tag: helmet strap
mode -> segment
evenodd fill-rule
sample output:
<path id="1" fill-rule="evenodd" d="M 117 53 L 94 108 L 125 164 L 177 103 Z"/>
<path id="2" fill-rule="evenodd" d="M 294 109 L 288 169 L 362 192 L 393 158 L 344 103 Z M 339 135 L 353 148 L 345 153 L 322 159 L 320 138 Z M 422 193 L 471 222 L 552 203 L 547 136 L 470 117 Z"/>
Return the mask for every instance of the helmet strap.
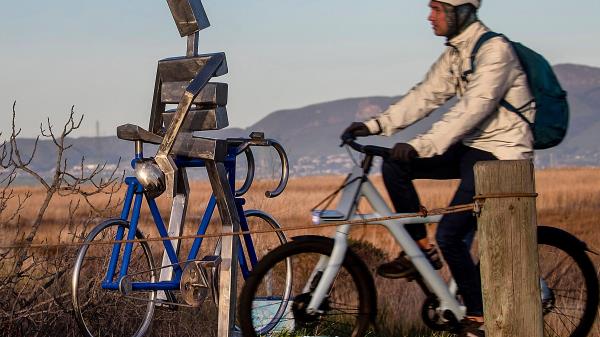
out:
<path id="1" fill-rule="evenodd" d="M 477 10 L 474 6 L 470 4 L 466 4 L 457 6 L 453 6 L 445 3 L 443 3 L 446 15 L 447 20 L 448 30 L 447 39 L 449 40 L 458 35 L 462 32 L 473 23 L 478 20 L 477 14 Z"/>

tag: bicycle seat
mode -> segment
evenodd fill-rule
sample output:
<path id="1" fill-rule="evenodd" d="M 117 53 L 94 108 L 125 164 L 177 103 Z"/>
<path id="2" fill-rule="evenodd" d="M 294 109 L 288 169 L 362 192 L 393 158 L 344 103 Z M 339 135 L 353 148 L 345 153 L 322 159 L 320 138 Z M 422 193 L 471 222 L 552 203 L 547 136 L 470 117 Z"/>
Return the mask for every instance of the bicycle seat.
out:
<path id="1" fill-rule="evenodd" d="M 336 210 L 312 210 L 312 223 L 316 225 L 321 224 L 325 222 L 338 221 L 342 221 L 347 220 L 347 216 L 340 212 Z"/>
<path id="2" fill-rule="evenodd" d="M 139 126 L 131 124 L 125 124 L 117 127 L 117 137 L 124 140 L 131 141 L 141 141 L 145 143 L 158 144 L 162 143 L 163 137 L 150 132 Z"/>
<path id="3" fill-rule="evenodd" d="M 324 210 L 320 212 L 320 218 L 328 220 L 340 220 L 345 219 L 346 216 L 342 213 L 336 210 Z"/>

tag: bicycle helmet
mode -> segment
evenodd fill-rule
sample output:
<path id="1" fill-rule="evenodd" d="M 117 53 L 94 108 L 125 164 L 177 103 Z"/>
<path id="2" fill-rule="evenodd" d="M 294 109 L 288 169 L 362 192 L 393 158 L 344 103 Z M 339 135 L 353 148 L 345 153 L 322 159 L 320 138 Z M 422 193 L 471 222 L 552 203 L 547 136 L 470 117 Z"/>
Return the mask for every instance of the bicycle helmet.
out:
<path id="1" fill-rule="evenodd" d="M 481 0 L 435 0 L 437 1 L 448 4 L 455 7 L 460 5 L 469 4 L 473 5 L 476 9 L 479 9 L 481 4 Z"/>

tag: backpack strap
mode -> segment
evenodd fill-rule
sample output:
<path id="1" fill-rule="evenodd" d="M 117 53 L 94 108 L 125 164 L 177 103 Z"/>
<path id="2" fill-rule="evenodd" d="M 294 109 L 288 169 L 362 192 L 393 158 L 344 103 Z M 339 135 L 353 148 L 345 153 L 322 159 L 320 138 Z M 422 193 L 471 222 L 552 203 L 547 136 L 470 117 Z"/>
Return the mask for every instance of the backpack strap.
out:
<path id="1" fill-rule="evenodd" d="M 522 110 L 530 104 L 536 100 L 534 99 L 530 100 L 521 107 L 517 108 L 511 104 L 507 101 L 503 99 L 500 103 L 501 106 L 510 111 L 516 114 L 525 122 L 532 128 L 534 123 L 530 121 L 526 118 L 522 112 Z"/>
<path id="2" fill-rule="evenodd" d="M 489 40 L 496 37 L 500 36 L 504 37 L 504 35 L 491 31 L 487 31 L 489 32 L 484 33 L 475 44 L 471 53 L 470 59 L 471 61 L 471 69 L 468 70 L 464 72 L 463 71 L 462 78 L 465 82 L 467 77 L 467 76 L 475 72 L 475 59 L 477 54 L 479 50 L 483 45 L 485 43 Z"/>
<path id="3" fill-rule="evenodd" d="M 492 31 L 488 31 L 481 36 L 474 46 L 470 57 L 471 65 L 471 69 L 464 72 L 461 78 L 465 81 L 467 81 L 467 76 L 475 72 L 475 59 L 478 52 L 481 47 L 489 40 L 496 37 L 502 37 L 506 39 L 510 42 L 503 34 L 497 33 Z M 533 99 L 522 106 L 523 107 L 518 108 L 514 106 L 505 100 L 503 98 L 499 105 L 516 114 L 524 121 L 529 125 L 533 127 L 533 123 L 531 122 L 523 115 L 522 110 L 527 106 L 532 103 L 536 99 Z"/>

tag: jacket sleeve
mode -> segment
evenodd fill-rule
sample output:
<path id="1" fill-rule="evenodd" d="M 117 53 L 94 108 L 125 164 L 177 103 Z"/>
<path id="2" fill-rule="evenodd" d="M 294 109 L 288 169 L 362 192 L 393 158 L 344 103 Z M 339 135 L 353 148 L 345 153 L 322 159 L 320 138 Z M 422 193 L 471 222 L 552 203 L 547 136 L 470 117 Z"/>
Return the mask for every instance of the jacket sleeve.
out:
<path id="1" fill-rule="evenodd" d="M 499 103 L 513 83 L 518 73 L 517 71 L 519 64 L 511 46 L 503 39 L 497 38 L 490 41 L 482 46 L 476 57 L 476 70 L 471 76 L 466 86 L 464 94 L 455 106 L 442 116 L 441 120 L 435 123 L 427 133 L 418 136 L 409 142 L 416 150 L 420 157 L 430 157 L 443 153 L 453 144 L 459 141 L 483 123 L 490 116 L 498 111 Z"/>
<path id="2" fill-rule="evenodd" d="M 432 111 L 439 107 L 456 94 L 456 82 L 450 71 L 450 48 L 448 48 L 433 65 L 426 75 L 423 81 L 411 89 L 408 93 L 378 116 L 370 120 L 365 122 L 372 134 L 381 134 L 389 136 L 402 129 L 407 127 L 429 115 Z"/>

